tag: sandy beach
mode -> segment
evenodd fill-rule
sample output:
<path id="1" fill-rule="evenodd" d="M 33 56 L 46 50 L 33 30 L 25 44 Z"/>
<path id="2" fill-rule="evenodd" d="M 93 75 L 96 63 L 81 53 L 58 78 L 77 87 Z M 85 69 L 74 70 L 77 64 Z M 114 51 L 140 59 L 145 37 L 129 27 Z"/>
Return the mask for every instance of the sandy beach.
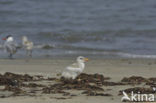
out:
<path id="1" fill-rule="evenodd" d="M 117 82 L 122 81 L 120 80 L 124 77 L 137 76 L 141 76 L 147 78 L 151 77 L 155 77 L 156 60 L 148 59 L 106 59 L 90 58 L 90 62 L 86 63 L 86 67 L 84 71 L 84 73 L 91 74 L 97 73 L 102 74 L 106 77 L 111 77 L 110 81 Z M 6 72 L 9 72 L 21 74 L 40 75 L 46 76 L 49 77 L 55 77 L 60 78 L 56 75 L 59 73 L 68 65 L 74 62 L 74 59 L 68 58 L 54 58 L 52 59 L 30 59 L 32 60 L 18 59 L 11 60 L 5 59 L 0 59 L 0 71 L 2 74 Z M 0 98 L 0 103 L 22 103 L 20 102 L 27 103 L 44 103 L 42 102 L 49 103 L 53 102 L 62 103 L 74 103 L 72 102 L 80 103 L 84 103 L 82 102 L 89 103 L 116 103 L 120 103 L 121 101 L 121 96 L 118 96 L 120 90 L 130 87 L 132 86 L 103 86 L 104 92 L 109 93 L 113 96 L 108 97 L 106 96 L 89 96 L 81 95 L 78 91 L 74 91 L 72 92 L 76 92 L 77 96 L 73 96 L 72 98 L 64 99 L 56 99 L 56 97 L 61 97 L 63 96 L 59 94 L 54 96 L 53 94 L 49 94 L 34 96 L 20 96 L 4 98 Z"/>

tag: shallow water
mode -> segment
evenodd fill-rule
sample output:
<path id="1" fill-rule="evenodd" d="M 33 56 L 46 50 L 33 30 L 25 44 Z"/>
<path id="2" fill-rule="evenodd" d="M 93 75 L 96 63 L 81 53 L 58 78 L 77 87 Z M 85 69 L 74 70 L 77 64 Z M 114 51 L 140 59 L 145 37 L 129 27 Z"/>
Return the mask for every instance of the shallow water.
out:
<path id="1" fill-rule="evenodd" d="M 29 39 L 33 41 L 38 49 L 34 49 L 34 56 L 38 57 L 41 56 L 58 56 L 85 55 L 106 57 L 112 57 L 116 56 L 123 57 L 140 57 L 155 58 L 156 52 L 156 21 L 156 1 L 154 0 L 77 0 L 79 1 L 73 0 L 34 0 L 0 0 L 0 39 L 11 33 L 14 36 L 18 43 L 21 43 L 21 38 L 24 34 L 29 37 Z M 21 49 L 16 55 L 20 57 L 26 53 Z M 45 45 L 49 45 L 53 47 L 53 49 L 41 49 Z M 4 51 L 0 50 L 1 57 L 3 57 Z M 0 41 L 1 45 L 4 41 Z"/>

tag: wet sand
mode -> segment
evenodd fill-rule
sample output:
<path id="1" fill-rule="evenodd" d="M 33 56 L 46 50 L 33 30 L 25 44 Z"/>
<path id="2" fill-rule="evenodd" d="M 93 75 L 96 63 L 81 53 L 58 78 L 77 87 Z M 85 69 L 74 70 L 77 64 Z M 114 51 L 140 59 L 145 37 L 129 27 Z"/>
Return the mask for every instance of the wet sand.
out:
<path id="1" fill-rule="evenodd" d="M 91 74 L 98 73 L 102 74 L 106 77 L 110 77 L 112 82 L 119 82 L 124 77 L 136 76 L 140 76 L 148 78 L 151 77 L 155 77 L 156 67 L 156 60 L 144 59 L 100 59 L 90 58 L 90 62 L 86 63 L 86 67 L 84 71 L 84 73 Z M 49 77 L 57 77 L 57 74 L 61 72 L 66 66 L 74 62 L 74 59 L 68 58 L 54 58 L 52 59 L 33 59 L 28 61 L 24 59 L 13 59 L 15 60 L 1 59 L 0 62 L 0 73 L 10 72 L 24 74 L 37 75 L 41 75 Z M 132 87 L 128 85 L 124 86 L 105 86 L 103 87 L 105 91 L 104 92 L 114 95 L 109 97 L 105 96 L 89 96 L 81 95 L 78 91 L 74 91 L 72 92 L 77 92 L 77 96 L 73 96 L 72 98 L 64 99 L 56 99 L 57 97 L 61 98 L 63 96 L 59 94 L 54 96 L 53 94 L 49 94 L 34 96 L 20 96 L 4 98 L 0 98 L 0 103 L 22 103 L 20 102 L 27 103 L 44 103 L 42 102 L 49 103 L 53 102 L 60 103 L 84 103 L 82 102 L 91 103 L 120 103 L 121 101 L 121 96 L 118 96 L 119 90 L 121 90 L 130 87 Z"/>

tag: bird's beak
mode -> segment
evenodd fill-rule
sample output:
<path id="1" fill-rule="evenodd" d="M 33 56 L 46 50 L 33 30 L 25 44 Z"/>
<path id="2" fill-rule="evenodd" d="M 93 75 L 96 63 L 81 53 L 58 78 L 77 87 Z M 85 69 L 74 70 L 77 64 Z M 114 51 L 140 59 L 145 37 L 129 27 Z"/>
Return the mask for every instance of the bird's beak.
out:
<path id="1" fill-rule="evenodd" d="M 86 63 L 88 61 L 90 60 L 87 58 L 85 58 Z"/>
<path id="2" fill-rule="evenodd" d="M 6 40 L 6 38 L 4 38 L 1 40 Z"/>

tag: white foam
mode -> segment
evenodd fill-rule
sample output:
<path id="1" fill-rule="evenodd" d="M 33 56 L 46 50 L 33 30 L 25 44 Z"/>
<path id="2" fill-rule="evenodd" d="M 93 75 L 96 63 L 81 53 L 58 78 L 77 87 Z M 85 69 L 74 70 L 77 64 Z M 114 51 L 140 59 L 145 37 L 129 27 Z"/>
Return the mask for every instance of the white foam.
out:
<path id="1" fill-rule="evenodd" d="M 121 57 L 132 58 L 143 58 L 152 59 L 156 59 L 156 55 L 140 55 L 136 54 L 124 53 L 120 53 L 122 52 L 116 54 Z"/>

